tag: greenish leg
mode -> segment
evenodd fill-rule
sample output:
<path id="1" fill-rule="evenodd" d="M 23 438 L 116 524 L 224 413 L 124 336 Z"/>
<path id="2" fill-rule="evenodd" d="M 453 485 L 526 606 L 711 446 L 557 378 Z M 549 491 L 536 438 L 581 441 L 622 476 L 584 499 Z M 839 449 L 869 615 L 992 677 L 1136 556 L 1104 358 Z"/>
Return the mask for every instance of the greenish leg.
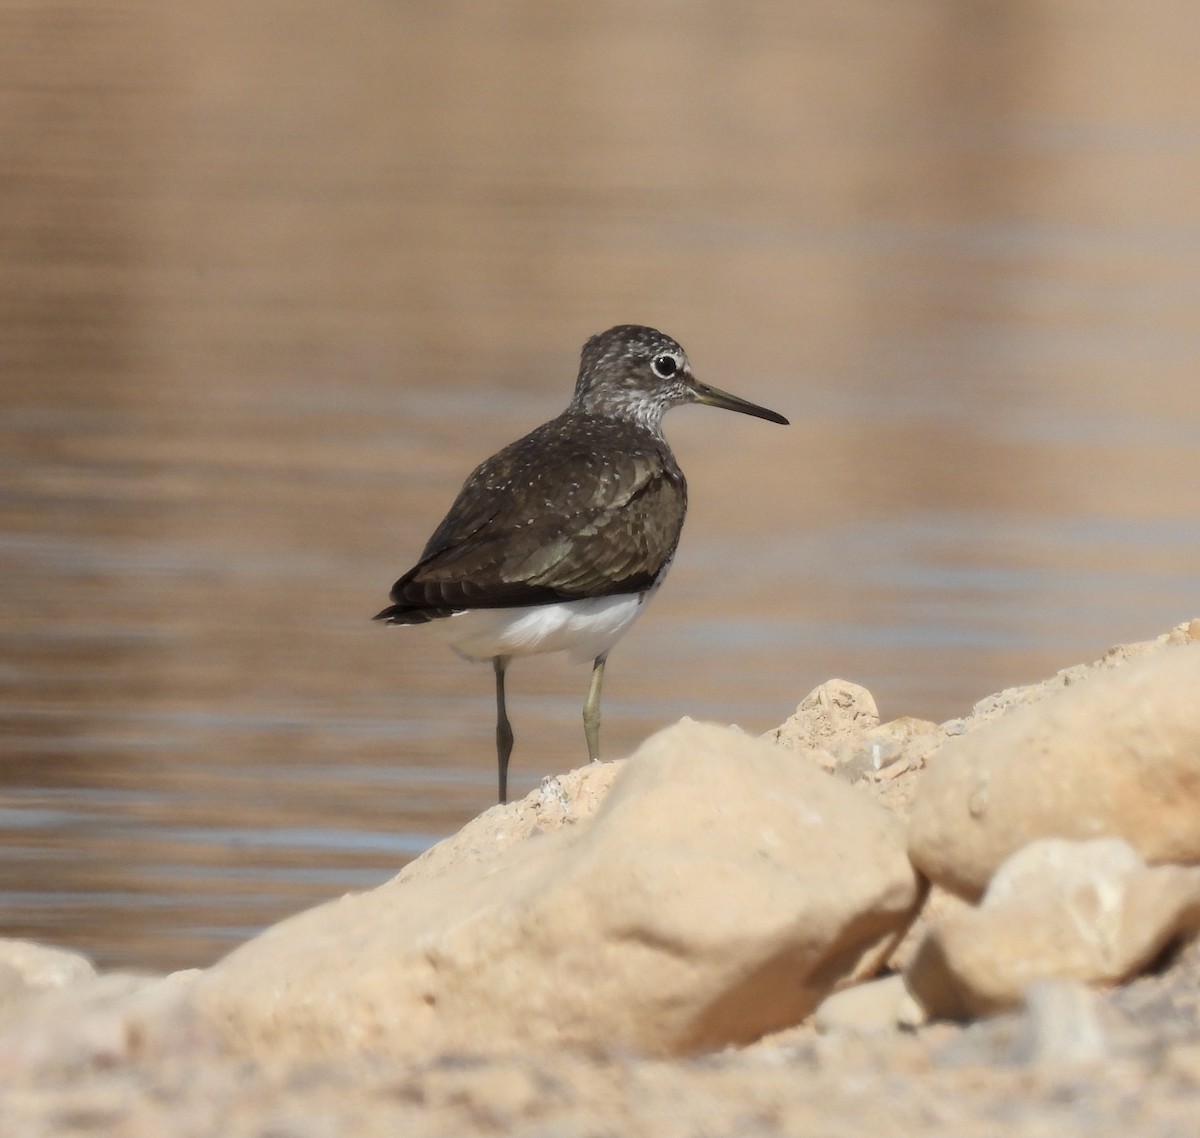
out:
<path id="1" fill-rule="evenodd" d="M 601 689 L 607 653 L 595 658 L 589 690 L 583 709 L 583 721 L 589 756 L 592 762 L 600 762 L 599 745 L 600 713 Z"/>
<path id="2" fill-rule="evenodd" d="M 502 804 L 507 802 L 507 771 L 513 744 L 513 733 L 506 712 L 505 689 L 505 671 L 509 662 L 509 657 L 497 656 L 493 660 L 496 683 L 497 715 L 496 740 L 498 761 L 499 801 Z"/>

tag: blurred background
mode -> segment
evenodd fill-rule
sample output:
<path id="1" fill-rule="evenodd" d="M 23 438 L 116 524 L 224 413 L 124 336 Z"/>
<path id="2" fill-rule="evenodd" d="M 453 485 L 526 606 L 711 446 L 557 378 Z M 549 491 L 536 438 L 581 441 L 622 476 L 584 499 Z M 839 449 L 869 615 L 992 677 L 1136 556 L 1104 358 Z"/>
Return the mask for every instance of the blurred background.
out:
<path id="1" fill-rule="evenodd" d="M 492 676 L 415 631 L 370 624 L 473 465 L 566 405 L 584 338 L 616 322 L 652 323 L 683 342 L 700 377 L 789 415 L 789 429 L 697 407 L 671 413 L 666 429 L 692 487 L 689 522 L 671 580 L 609 662 L 604 705 L 605 752 L 617 756 L 683 714 L 767 730 L 832 675 L 868 685 L 886 716 L 955 717 L 981 698 L 1197 616 L 1200 359 L 1200 7 L 1189 0 L 992 0 L 616 2 L 401 0 L 175 2 L 0 2 L 0 932 L 83 948 L 104 966 L 163 968 L 208 963 L 263 925 L 323 898 L 370 885 L 495 801 Z M 578 715 L 589 673 L 557 656 L 514 665 L 509 682 L 516 794 L 586 759 Z"/>

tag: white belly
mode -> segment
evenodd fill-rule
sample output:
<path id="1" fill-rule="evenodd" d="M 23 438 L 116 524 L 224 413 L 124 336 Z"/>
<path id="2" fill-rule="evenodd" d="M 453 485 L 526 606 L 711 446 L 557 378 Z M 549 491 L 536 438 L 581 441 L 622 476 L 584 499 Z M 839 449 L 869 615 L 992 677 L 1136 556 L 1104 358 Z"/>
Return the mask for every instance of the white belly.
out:
<path id="1" fill-rule="evenodd" d="M 606 653 L 632 625 L 655 590 L 643 593 L 594 598 L 518 608 L 470 610 L 434 621 L 430 627 L 459 655 L 472 660 L 485 660 L 500 656 L 515 656 L 567 652 L 574 662 L 589 662 Z"/>

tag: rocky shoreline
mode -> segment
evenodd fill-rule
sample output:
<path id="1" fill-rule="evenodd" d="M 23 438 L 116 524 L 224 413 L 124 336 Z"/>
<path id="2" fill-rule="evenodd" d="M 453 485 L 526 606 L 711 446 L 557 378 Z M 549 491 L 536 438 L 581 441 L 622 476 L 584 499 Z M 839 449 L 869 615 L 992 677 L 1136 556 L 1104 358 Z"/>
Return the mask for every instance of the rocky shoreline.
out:
<path id="1" fill-rule="evenodd" d="M 1200 1098 L 1200 717 L 1200 619 L 1147 642 L 1114 648 L 1100 660 L 980 701 L 968 716 L 939 725 L 906 717 L 882 724 L 868 691 L 839 680 L 822 685 L 764 739 L 686 719 L 648 739 L 630 758 L 550 778 L 520 802 L 490 809 L 376 889 L 334 900 L 277 924 L 209 968 L 156 977 L 97 973 L 82 956 L 47 946 L 0 940 L 0 1135 L 98 1135 L 749 1134 L 1162 1135 L 1192 1132 Z"/>

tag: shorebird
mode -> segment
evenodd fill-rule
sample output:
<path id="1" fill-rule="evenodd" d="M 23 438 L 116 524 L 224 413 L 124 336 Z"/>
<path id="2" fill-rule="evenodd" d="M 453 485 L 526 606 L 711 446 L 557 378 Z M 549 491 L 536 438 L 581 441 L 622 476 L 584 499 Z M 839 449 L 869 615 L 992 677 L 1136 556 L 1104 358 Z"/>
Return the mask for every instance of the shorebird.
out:
<path id="1" fill-rule="evenodd" d="M 574 662 L 593 662 L 591 680 L 582 713 L 589 759 L 599 761 L 600 691 L 608 654 L 663 582 L 677 548 L 687 507 L 686 481 L 661 431 L 662 417 L 671 407 L 697 402 L 787 425 L 784 416 L 696 380 L 681 345 L 649 326 L 622 325 L 591 337 L 584 346 L 573 398 L 565 411 L 484 461 L 469 477 L 415 565 L 392 586 L 389 605 L 373 619 L 401 625 L 432 623 L 455 652 L 467 660 L 492 662 L 496 687 L 499 802 L 505 802 L 513 734 L 506 711 L 505 674 L 513 657 L 564 651 Z"/>

